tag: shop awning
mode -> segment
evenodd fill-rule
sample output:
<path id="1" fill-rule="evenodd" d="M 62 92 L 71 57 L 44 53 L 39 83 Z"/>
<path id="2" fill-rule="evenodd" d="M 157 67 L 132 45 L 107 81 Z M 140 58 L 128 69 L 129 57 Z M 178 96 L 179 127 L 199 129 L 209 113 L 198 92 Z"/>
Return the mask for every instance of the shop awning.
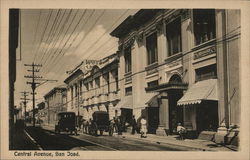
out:
<path id="1" fill-rule="evenodd" d="M 187 91 L 184 95 L 177 103 L 177 105 L 186 105 L 195 104 L 199 104 L 204 100 L 209 100 L 218 101 L 217 88 L 217 79 L 210 79 L 208 80 L 200 81 L 192 85 Z"/>
<path id="2" fill-rule="evenodd" d="M 157 101 L 158 97 L 158 93 L 147 93 L 146 97 L 145 101 L 146 99 L 146 103 L 145 103 L 147 107 L 159 107 L 158 104 L 158 99 Z"/>
<path id="3" fill-rule="evenodd" d="M 118 108 L 123 108 L 132 109 L 133 103 L 133 97 L 131 96 L 125 96 L 120 100 L 122 101 L 118 102 L 119 103 L 115 106 Z"/>

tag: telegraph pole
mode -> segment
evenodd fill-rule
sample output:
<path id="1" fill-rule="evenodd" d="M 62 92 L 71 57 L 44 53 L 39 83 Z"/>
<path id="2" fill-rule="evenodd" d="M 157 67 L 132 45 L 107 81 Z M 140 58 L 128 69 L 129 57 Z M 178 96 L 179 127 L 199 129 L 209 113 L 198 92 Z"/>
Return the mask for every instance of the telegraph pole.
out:
<path id="1" fill-rule="evenodd" d="M 34 64 L 34 62 L 31 64 L 24 64 L 24 66 L 27 66 L 32 67 L 32 70 L 27 70 L 28 72 L 32 72 L 32 75 L 24 76 L 26 78 L 31 78 L 32 80 L 32 82 L 27 82 L 27 84 L 31 84 L 32 92 L 32 96 L 33 108 L 32 106 L 33 110 L 33 127 L 35 127 L 35 91 L 37 84 L 41 84 L 35 81 L 42 78 L 41 76 L 35 76 L 35 72 L 39 72 L 40 70 L 34 68 L 37 67 L 42 67 L 42 65 L 38 64 Z"/>
<path id="2" fill-rule="evenodd" d="M 27 97 L 29 92 L 23 91 L 25 92 L 21 92 L 23 97 L 19 99 L 24 100 L 22 102 L 24 105 L 24 119 L 26 123 L 26 109 L 28 100 L 31 100 L 26 98 Z"/>

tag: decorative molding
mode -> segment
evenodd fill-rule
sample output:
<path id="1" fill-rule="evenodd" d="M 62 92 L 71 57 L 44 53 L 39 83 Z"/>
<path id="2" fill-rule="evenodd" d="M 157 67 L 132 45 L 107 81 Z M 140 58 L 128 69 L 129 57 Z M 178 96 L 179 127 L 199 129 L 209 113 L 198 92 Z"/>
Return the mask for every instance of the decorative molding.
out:
<path id="1" fill-rule="evenodd" d="M 157 32 L 162 32 L 163 30 L 163 24 L 164 24 L 163 20 L 159 20 L 161 21 L 156 22 L 156 28 Z"/>
<path id="2" fill-rule="evenodd" d="M 181 21 L 184 21 L 190 18 L 191 17 L 191 13 L 190 9 L 184 9 L 183 11 L 182 9 L 181 16 Z"/>
<path id="3" fill-rule="evenodd" d="M 140 43 L 142 43 L 144 38 L 144 32 L 140 33 L 138 33 L 135 37 L 137 42 Z"/>

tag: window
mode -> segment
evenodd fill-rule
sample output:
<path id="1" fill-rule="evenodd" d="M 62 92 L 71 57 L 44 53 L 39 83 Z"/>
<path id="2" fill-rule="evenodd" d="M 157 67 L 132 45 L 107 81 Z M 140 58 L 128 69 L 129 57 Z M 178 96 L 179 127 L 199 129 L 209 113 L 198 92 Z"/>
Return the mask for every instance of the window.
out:
<path id="1" fill-rule="evenodd" d="M 96 77 L 98 78 L 95 78 L 95 82 L 96 88 L 100 88 L 100 77 Z"/>
<path id="2" fill-rule="evenodd" d="M 114 72 L 114 76 L 116 85 L 116 91 L 118 91 L 119 87 L 118 73 L 118 69 L 117 68 Z"/>
<path id="3" fill-rule="evenodd" d="M 181 22 L 180 18 L 177 18 L 177 19 L 169 23 L 166 28 L 167 39 L 168 47 L 168 52 L 169 56 L 171 56 L 177 53 L 181 52 Z"/>
<path id="4" fill-rule="evenodd" d="M 157 48 L 157 34 L 156 32 L 152 34 L 146 38 L 146 42 L 147 54 L 147 59 L 148 65 L 149 65 L 158 61 Z"/>
<path id="5" fill-rule="evenodd" d="M 132 95 L 132 87 L 128 87 L 126 88 L 125 89 L 125 96 Z"/>
<path id="6" fill-rule="evenodd" d="M 211 65 L 197 69 L 195 70 L 196 74 L 196 81 L 200 81 L 208 79 L 215 78 L 217 77 L 217 69 L 216 64 L 212 64 L 214 65 Z"/>
<path id="7" fill-rule="evenodd" d="M 194 10 L 193 11 L 193 16 L 194 30 L 195 40 L 195 44 L 198 45 L 205 42 L 215 38 L 215 10 L 211 9 L 196 9 Z"/>
<path id="8" fill-rule="evenodd" d="M 90 81 L 89 84 L 89 89 L 93 89 L 93 81 Z"/>
<path id="9" fill-rule="evenodd" d="M 131 67 L 132 62 L 131 57 L 131 47 L 129 47 L 124 50 L 125 64 L 125 73 L 131 72 L 132 66 Z"/>
<path id="10" fill-rule="evenodd" d="M 87 92 L 89 89 L 88 83 L 87 83 L 84 84 Z"/>
<path id="11" fill-rule="evenodd" d="M 156 81 L 152 81 L 148 83 L 147 84 L 149 88 L 153 87 L 158 86 L 158 80 L 154 80 Z"/>

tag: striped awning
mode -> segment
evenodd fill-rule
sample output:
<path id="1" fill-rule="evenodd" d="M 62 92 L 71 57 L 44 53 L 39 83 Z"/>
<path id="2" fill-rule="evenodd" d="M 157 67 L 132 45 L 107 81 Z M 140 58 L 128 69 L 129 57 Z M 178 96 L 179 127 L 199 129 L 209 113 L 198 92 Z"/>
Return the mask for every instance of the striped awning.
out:
<path id="1" fill-rule="evenodd" d="M 200 81 L 192 85 L 187 91 L 184 95 L 177 103 L 177 105 L 186 105 L 195 104 L 199 104 L 204 100 L 209 100 L 218 101 L 217 86 L 217 79 L 210 79 L 206 80 Z"/>

